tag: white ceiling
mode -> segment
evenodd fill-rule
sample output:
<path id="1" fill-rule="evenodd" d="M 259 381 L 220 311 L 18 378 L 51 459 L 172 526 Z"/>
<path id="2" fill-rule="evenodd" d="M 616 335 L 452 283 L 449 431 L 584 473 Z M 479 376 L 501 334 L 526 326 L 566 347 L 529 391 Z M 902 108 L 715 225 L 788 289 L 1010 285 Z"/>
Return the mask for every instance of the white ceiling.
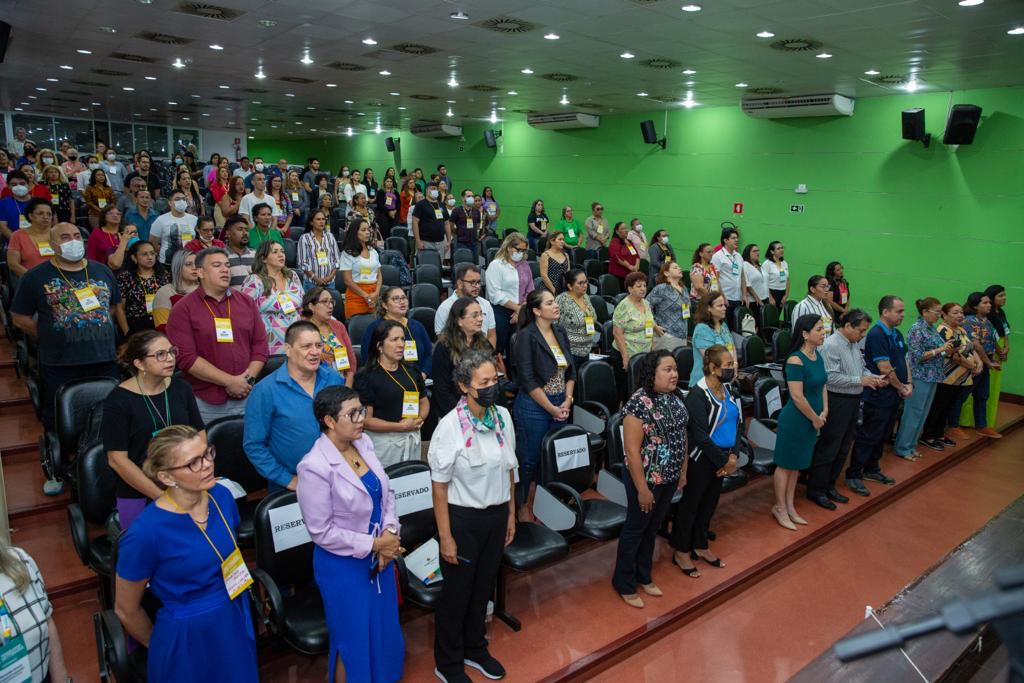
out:
<path id="1" fill-rule="evenodd" d="M 378 120 L 387 129 L 419 120 L 463 122 L 509 111 L 581 109 L 602 113 L 651 110 L 665 106 L 649 97 L 664 97 L 675 107 L 690 92 L 699 105 L 735 104 L 753 88 L 776 88 L 787 94 L 836 91 L 854 97 L 885 95 L 900 86 L 872 82 L 883 76 L 916 77 L 923 89 L 951 90 L 1024 84 L 1024 35 L 1009 35 L 1008 30 L 1024 25 L 1024 1 L 988 0 L 979 6 L 961 7 L 956 0 L 692 0 L 702 11 L 681 12 L 688 0 L 319 0 L 214 0 L 210 3 L 241 13 L 229 22 L 179 12 L 184 0 L 2 0 L 5 20 L 13 25 L 10 47 L 0 69 L 0 108 L 100 119 L 146 121 L 217 128 L 247 128 L 264 138 L 373 127 Z M 532 30 L 510 35 L 487 30 L 478 24 L 499 16 L 532 23 Z M 822 47 L 797 53 L 773 49 L 770 44 L 785 39 L 812 39 Z M 185 39 L 186 45 L 166 45 L 138 37 L 147 31 Z M 405 42 L 436 49 L 432 54 L 411 55 L 389 49 Z M 113 57 L 115 53 L 148 57 L 154 63 L 139 63 Z M 360 71 L 344 71 L 328 66 L 336 61 L 357 65 Z M 555 72 L 575 79 L 560 83 L 542 77 Z M 644 60 L 669 60 L 668 68 L 650 68 Z M 458 9 L 470 14 L 466 22 L 449 18 Z M 312 83 L 288 83 L 280 77 L 310 79 Z M 762 29 L 776 33 L 773 39 L 755 37 Z M 181 70 L 170 66 L 178 57 L 188 64 Z M 306 48 L 314 64 L 299 63 Z M 261 64 L 267 79 L 253 77 Z M 561 36 L 557 41 L 543 38 L 549 31 Z M 446 84 L 454 73 L 459 87 Z M 558 104 L 564 93 L 572 104 Z"/>

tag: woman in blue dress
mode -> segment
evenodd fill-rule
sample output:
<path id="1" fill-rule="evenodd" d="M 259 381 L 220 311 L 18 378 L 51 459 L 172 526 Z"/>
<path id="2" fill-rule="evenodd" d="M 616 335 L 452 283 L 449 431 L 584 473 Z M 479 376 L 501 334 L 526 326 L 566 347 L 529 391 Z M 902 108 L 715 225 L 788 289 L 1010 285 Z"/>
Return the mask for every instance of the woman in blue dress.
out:
<path id="1" fill-rule="evenodd" d="M 166 491 L 140 514 L 119 541 L 115 610 L 130 636 L 148 647 L 148 682 L 216 681 L 220 683 L 248 683 L 258 681 L 258 669 L 248 587 L 252 582 L 234 538 L 239 516 L 232 494 L 215 480 L 213 463 L 216 453 L 204 434 L 190 426 L 174 425 L 158 431 L 149 444 L 142 472 Z M 141 605 L 147 584 L 163 604 L 153 624 Z"/>
<path id="2" fill-rule="evenodd" d="M 367 411 L 355 390 L 341 385 L 322 389 L 314 399 L 313 409 L 322 434 L 297 466 L 297 497 L 307 529 L 315 545 L 313 560 L 315 577 L 323 599 L 330 641 L 329 672 L 331 683 L 337 679 L 370 683 L 390 683 L 402 679 L 405 646 L 398 619 L 396 582 L 393 561 L 401 552 L 394 494 L 369 438 L 362 430 Z"/>
<path id="3" fill-rule="evenodd" d="M 809 314 L 798 317 L 793 327 L 793 341 L 786 361 L 785 372 L 790 399 L 779 414 L 774 460 L 776 467 L 773 477 L 776 500 L 771 512 L 779 524 L 787 529 L 796 530 L 795 524 L 808 524 L 796 511 L 794 501 L 795 489 L 799 472 L 809 467 L 820 429 L 824 426 L 828 413 L 828 404 L 826 388 L 827 375 L 822 358 L 816 351 L 825 341 L 825 329 L 820 315 Z"/>

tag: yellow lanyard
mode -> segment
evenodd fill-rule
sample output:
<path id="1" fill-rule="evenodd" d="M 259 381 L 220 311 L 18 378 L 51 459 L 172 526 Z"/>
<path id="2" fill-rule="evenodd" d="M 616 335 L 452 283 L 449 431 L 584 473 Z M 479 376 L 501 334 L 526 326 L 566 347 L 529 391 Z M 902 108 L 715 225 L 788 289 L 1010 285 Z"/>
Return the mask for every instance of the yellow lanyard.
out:
<path id="1" fill-rule="evenodd" d="M 206 491 L 209 501 L 213 503 L 217 510 L 231 538 L 236 550 L 238 549 L 237 542 L 234 535 L 223 514 L 219 505 L 213 497 Z M 189 517 L 206 539 L 217 555 L 223 565 L 225 560 L 210 538 L 205 530 L 189 515 Z M 170 494 L 165 492 L 165 494 L 175 508 L 180 512 L 186 512 L 181 508 Z"/>
<path id="2" fill-rule="evenodd" d="M 206 306 L 214 319 L 218 319 L 217 315 L 212 309 L 204 296 L 203 301 Z M 227 317 L 230 321 L 231 315 L 231 299 L 228 295 L 227 310 Z"/>
<path id="3" fill-rule="evenodd" d="M 400 366 L 407 377 L 410 381 L 413 387 L 411 391 L 418 391 L 416 383 L 408 372 L 408 371 L 402 363 L 399 363 Z M 385 372 L 400 388 L 404 392 L 408 391 L 387 369 L 382 367 Z"/>
<path id="4" fill-rule="evenodd" d="M 71 282 L 60 268 L 54 263 L 54 267 L 68 285 L 70 287 L 75 290 L 75 285 Z M 90 277 L 89 279 L 88 271 L 87 260 L 84 270 L 86 279 L 85 286 L 91 286 Z"/>

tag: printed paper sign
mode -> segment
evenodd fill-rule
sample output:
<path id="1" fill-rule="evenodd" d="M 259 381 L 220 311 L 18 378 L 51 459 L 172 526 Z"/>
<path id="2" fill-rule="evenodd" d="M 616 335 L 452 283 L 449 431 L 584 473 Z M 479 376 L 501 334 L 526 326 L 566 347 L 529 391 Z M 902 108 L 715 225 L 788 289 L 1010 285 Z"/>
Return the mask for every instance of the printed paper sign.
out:
<path id="1" fill-rule="evenodd" d="M 275 552 L 281 552 L 311 541 L 303 519 L 298 502 L 292 504 L 272 509 L 269 512 L 272 529 L 272 534 Z"/>
<path id="2" fill-rule="evenodd" d="M 588 438 L 585 434 L 555 440 L 554 446 L 558 471 L 561 472 L 587 466 L 589 465 L 589 457 Z"/>
<path id="3" fill-rule="evenodd" d="M 766 402 L 767 412 L 769 417 L 774 416 L 782 407 L 781 392 L 779 387 L 775 387 L 768 392 L 766 396 Z"/>
<path id="4" fill-rule="evenodd" d="M 391 487 L 395 495 L 396 511 L 398 517 L 428 509 L 432 507 L 432 492 L 431 480 L 429 470 L 409 475 L 390 479 Z"/>

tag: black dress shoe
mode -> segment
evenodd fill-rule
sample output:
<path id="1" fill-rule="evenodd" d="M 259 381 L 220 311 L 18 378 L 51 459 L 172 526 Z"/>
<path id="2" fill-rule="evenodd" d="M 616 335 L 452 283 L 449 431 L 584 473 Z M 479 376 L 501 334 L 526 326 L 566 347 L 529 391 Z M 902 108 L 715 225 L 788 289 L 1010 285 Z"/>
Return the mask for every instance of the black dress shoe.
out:
<path id="1" fill-rule="evenodd" d="M 846 479 L 846 484 L 849 489 L 861 496 L 870 496 L 870 492 L 864 485 L 862 479 Z"/>
<path id="2" fill-rule="evenodd" d="M 831 500 L 838 503 L 846 504 L 849 502 L 849 498 L 841 494 L 834 488 L 827 490 L 826 496 Z"/>
<path id="3" fill-rule="evenodd" d="M 878 482 L 887 485 L 892 485 L 896 483 L 895 480 L 885 475 L 880 471 L 878 472 L 867 472 L 863 474 L 863 478 Z"/>
<path id="4" fill-rule="evenodd" d="M 951 447 L 955 447 L 957 444 L 957 442 L 951 439 L 944 437 L 939 437 L 937 440 L 946 446 Z"/>
<path id="5" fill-rule="evenodd" d="M 820 507 L 830 510 L 836 510 L 837 506 L 825 495 L 817 494 L 819 495 L 809 495 L 808 498 L 810 500 Z"/>

